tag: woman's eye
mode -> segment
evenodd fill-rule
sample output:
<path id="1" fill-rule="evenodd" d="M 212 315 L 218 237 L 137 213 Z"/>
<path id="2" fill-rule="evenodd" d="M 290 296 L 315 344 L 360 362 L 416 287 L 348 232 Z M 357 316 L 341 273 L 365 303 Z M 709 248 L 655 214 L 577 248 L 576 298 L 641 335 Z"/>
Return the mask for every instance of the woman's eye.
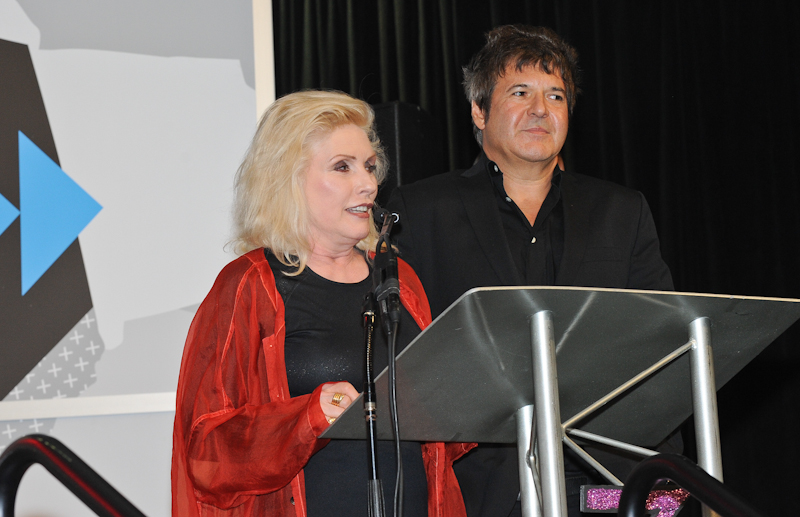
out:
<path id="1" fill-rule="evenodd" d="M 334 165 L 334 170 L 341 171 L 348 171 L 349 167 L 347 163 L 342 161 Z"/>
<path id="2" fill-rule="evenodd" d="M 366 170 L 370 173 L 374 174 L 376 172 L 377 168 L 377 164 L 371 164 L 367 163 L 366 166 Z"/>

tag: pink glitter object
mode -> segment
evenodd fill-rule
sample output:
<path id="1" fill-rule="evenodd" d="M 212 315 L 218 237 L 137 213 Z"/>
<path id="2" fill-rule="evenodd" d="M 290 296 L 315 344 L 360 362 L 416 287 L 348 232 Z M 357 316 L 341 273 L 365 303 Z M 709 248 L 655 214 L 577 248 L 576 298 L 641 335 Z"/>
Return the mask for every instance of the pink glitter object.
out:
<path id="1" fill-rule="evenodd" d="M 614 488 L 589 488 L 586 493 L 586 510 L 607 511 L 617 509 L 619 505 L 619 501 L 622 490 Z"/>
<path id="2" fill-rule="evenodd" d="M 679 489 L 661 490 L 657 490 L 651 491 L 647 499 L 646 506 L 646 510 L 659 510 L 658 517 L 674 517 L 682 505 L 690 495 L 688 491 L 678 488 Z M 586 511 L 599 512 L 609 512 L 618 509 L 622 490 L 618 488 L 608 488 L 596 487 L 587 489 L 585 501 Z"/>
<path id="3" fill-rule="evenodd" d="M 650 510 L 659 509 L 658 517 L 673 517 L 678 511 L 683 503 L 690 496 L 689 492 L 683 489 L 674 489 L 670 490 L 657 490 L 651 491 L 647 498 L 646 509 Z"/>

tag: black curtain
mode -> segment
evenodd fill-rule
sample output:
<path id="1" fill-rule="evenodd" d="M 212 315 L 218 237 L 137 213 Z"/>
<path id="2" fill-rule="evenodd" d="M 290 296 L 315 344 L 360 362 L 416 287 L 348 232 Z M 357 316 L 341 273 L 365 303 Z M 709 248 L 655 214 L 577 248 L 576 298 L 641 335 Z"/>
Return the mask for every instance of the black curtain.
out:
<path id="1" fill-rule="evenodd" d="M 607 179 L 643 191 L 652 206 L 665 257 L 680 291 L 788 297 L 800 297 L 800 207 L 799 157 L 795 145 L 800 139 L 800 3 L 794 1 L 724 2 L 571 0 L 553 1 L 522 0 L 469 2 L 450 0 L 273 0 L 278 95 L 304 88 L 337 88 L 374 104 L 396 100 L 417 104 L 434 116 L 446 144 L 445 161 L 451 169 L 468 167 L 478 151 L 471 132 L 469 109 L 461 87 L 461 68 L 483 44 L 483 34 L 494 26 L 513 22 L 550 26 L 578 48 L 584 77 L 564 153 L 568 169 Z M 800 485 L 800 450 L 795 440 L 800 424 L 800 326 L 796 324 L 718 392 L 725 482 L 769 516 L 793 511 L 793 487 Z"/>

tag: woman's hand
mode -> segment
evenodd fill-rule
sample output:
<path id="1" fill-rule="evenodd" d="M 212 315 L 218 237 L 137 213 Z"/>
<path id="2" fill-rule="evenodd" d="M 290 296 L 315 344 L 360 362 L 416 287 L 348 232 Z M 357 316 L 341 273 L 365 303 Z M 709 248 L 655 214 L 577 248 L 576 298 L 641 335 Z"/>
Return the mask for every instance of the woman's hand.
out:
<path id="1" fill-rule="evenodd" d="M 320 397 L 320 406 L 330 424 L 357 398 L 358 393 L 352 385 L 348 382 L 338 382 L 336 383 L 329 383 L 322 386 Z"/>

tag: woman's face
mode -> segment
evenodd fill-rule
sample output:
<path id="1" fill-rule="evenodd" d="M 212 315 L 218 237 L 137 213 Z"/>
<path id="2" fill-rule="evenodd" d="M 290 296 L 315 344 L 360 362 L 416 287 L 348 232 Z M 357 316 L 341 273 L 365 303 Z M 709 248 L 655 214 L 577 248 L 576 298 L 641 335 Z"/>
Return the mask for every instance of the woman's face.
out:
<path id="1" fill-rule="evenodd" d="M 305 180 L 305 194 L 310 218 L 310 237 L 315 252 L 334 253 L 349 251 L 362 239 L 368 235 L 371 222 L 371 211 L 377 192 L 377 180 L 374 174 L 377 158 L 365 132 L 356 125 L 348 124 L 335 129 L 330 133 L 321 137 L 313 144 L 311 157 Z"/>

